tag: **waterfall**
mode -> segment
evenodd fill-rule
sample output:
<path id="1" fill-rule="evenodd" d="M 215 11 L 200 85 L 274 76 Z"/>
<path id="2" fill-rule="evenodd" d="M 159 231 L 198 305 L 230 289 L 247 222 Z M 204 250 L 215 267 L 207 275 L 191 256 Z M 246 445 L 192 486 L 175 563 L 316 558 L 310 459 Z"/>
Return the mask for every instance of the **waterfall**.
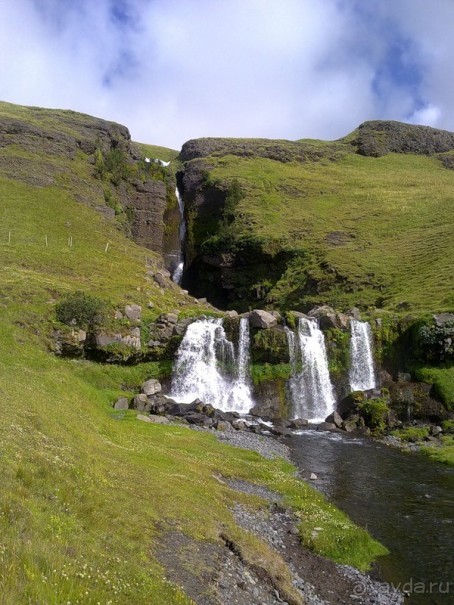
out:
<path id="1" fill-rule="evenodd" d="M 286 330 L 289 347 L 289 352 L 292 369 L 292 376 L 288 384 L 293 407 L 293 416 L 297 418 L 306 418 L 312 422 L 322 422 L 335 408 L 335 399 L 329 373 L 327 356 L 323 332 L 319 329 L 316 319 L 299 318 L 298 329 L 298 341 L 291 330 Z M 302 365 L 300 371 L 298 367 L 299 357 Z"/>
<path id="2" fill-rule="evenodd" d="M 240 320 L 240 334 L 238 346 L 238 365 L 236 359 L 233 343 L 227 339 L 222 323 L 222 319 L 209 319 L 197 320 L 189 325 L 179 348 L 172 378 L 171 397 L 182 403 L 189 403 L 198 398 L 204 402 L 224 411 L 236 411 L 245 415 L 254 405 L 250 390 L 248 373 L 249 357 L 249 325 L 247 317 Z"/>
<path id="3" fill-rule="evenodd" d="M 180 213 L 179 236 L 179 247 L 177 255 L 177 265 L 172 276 L 172 280 L 180 285 L 182 280 L 184 265 L 184 246 L 186 235 L 186 224 L 184 214 L 184 201 L 179 191 L 178 187 L 176 187 L 175 192 L 177 200 Z"/>
<path id="4" fill-rule="evenodd" d="M 233 411 L 237 411 L 241 413 L 247 413 L 255 405 L 252 399 L 249 375 L 250 346 L 249 323 L 249 318 L 240 318 L 240 325 L 237 360 L 237 376 L 228 395 L 227 402 L 227 409 Z"/>
<path id="5" fill-rule="evenodd" d="M 349 377 L 350 387 L 352 391 L 363 391 L 376 388 L 376 383 L 374 365 L 372 351 L 372 335 L 370 326 L 368 322 L 362 322 L 353 319 L 350 321 L 351 331 L 350 351 L 351 357 Z"/>

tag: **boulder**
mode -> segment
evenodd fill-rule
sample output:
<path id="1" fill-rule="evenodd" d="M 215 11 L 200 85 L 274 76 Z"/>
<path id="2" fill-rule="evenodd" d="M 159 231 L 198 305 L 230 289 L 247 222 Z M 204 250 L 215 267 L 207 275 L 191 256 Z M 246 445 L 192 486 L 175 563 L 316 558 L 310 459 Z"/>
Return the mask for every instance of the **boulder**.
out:
<path id="1" fill-rule="evenodd" d="M 162 274 L 163 273 L 157 272 L 153 277 L 154 281 L 162 288 L 166 288 L 168 284 L 166 279 L 165 278 Z"/>
<path id="2" fill-rule="evenodd" d="M 293 419 L 288 422 L 288 427 L 294 429 L 303 428 L 301 427 L 306 427 L 309 425 L 309 421 L 307 419 L 298 418 L 294 419 Z"/>
<path id="3" fill-rule="evenodd" d="M 336 313 L 330 313 L 328 314 L 322 315 L 319 317 L 319 321 L 320 329 L 325 330 L 327 330 L 331 328 L 335 328 L 335 329 L 339 328 L 339 324 L 338 320 L 337 315 Z"/>
<path id="4" fill-rule="evenodd" d="M 142 309 L 140 305 L 134 304 L 128 304 L 125 308 L 125 313 L 126 317 L 131 321 L 136 321 L 140 320 L 141 316 L 141 313 Z"/>
<path id="5" fill-rule="evenodd" d="M 141 412 L 149 412 L 151 408 L 151 404 L 148 400 L 146 395 L 142 393 L 143 394 L 136 395 L 133 400 L 133 409 L 134 409 Z"/>
<path id="6" fill-rule="evenodd" d="M 361 319 L 361 314 L 359 309 L 355 307 L 353 307 L 347 312 L 348 316 L 349 316 L 354 319 L 360 321 Z"/>
<path id="7" fill-rule="evenodd" d="M 232 425 L 228 422 L 223 420 L 219 420 L 214 424 L 214 428 L 219 431 L 224 431 L 222 432 L 228 431 L 232 429 Z"/>
<path id="8" fill-rule="evenodd" d="M 357 422 L 353 420 L 349 420 L 344 422 L 343 423 L 342 428 L 347 432 L 352 432 L 356 430 L 357 428 Z"/>
<path id="9" fill-rule="evenodd" d="M 150 379 L 143 383 L 141 388 L 141 392 L 148 396 L 154 395 L 162 390 L 162 386 L 160 382 L 158 380 L 154 379 Z"/>
<path id="10" fill-rule="evenodd" d="M 356 413 L 358 404 L 363 402 L 366 398 L 363 391 L 356 391 L 351 393 L 345 397 L 341 400 L 337 407 L 337 411 L 344 420 L 352 414 Z"/>
<path id="11" fill-rule="evenodd" d="M 337 428 L 335 424 L 333 423 L 326 422 L 322 422 L 317 426 L 317 430 L 320 431 L 327 431 L 336 430 Z"/>
<path id="12" fill-rule="evenodd" d="M 170 423 L 169 419 L 164 416 L 163 416 L 151 414 L 148 417 L 150 422 L 152 422 L 158 424 L 168 424 Z"/>
<path id="13" fill-rule="evenodd" d="M 273 426 L 268 428 L 268 429 L 273 435 L 283 437 L 291 437 L 293 436 L 292 431 L 284 427 L 278 426 Z"/>
<path id="14" fill-rule="evenodd" d="M 235 419 L 234 421 L 233 419 L 232 425 L 235 430 L 240 430 L 238 431 L 245 430 L 247 427 L 247 425 L 245 421 L 240 419 Z"/>
<path id="15" fill-rule="evenodd" d="M 136 417 L 137 420 L 145 422 L 151 423 L 152 421 L 148 415 L 140 414 L 139 413 Z"/>
<path id="16" fill-rule="evenodd" d="M 437 327 L 443 327 L 446 325 L 444 324 L 449 324 L 454 323 L 454 313 L 442 313 L 434 315 L 433 316 L 434 320 Z"/>
<path id="17" fill-rule="evenodd" d="M 193 321 L 193 319 L 189 318 L 184 319 L 179 321 L 174 325 L 172 334 L 176 336 L 184 336 L 185 333 L 187 328 Z"/>
<path id="18" fill-rule="evenodd" d="M 122 397 L 117 399 L 117 400 L 113 405 L 114 409 L 117 410 L 127 410 L 129 407 L 129 401 L 126 397 Z"/>
<path id="19" fill-rule="evenodd" d="M 319 306 L 312 309 L 308 312 L 308 317 L 313 318 L 319 319 L 324 316 L 335 315 L 335 312 L 333 308 L 327 305 L 321 305 L 323 306 Z"/>
<path id="20" fill-rule="evenodd" d="M 104 347 L 114 343 L 120 342 L 121 340 L 121 335 L 115 335 L 103 333 L 97 333 L 95 337 L 95 342 L 98 347 Z"/>
<path id="21" fill-rule="evenodd" d="M 254 328 L 267 329 L 271 328 L 277 325 L 277 318 L 269 312 L 262 310 L 254 310 L 250 313 L 249 318 L 250 326 Z"/>
<path id="22" fill-rule="evenodd" d="M 190 424 L 194 424 L 200 426 L 204 426 L 208 427 L 212 426 L 213 422 L 211 418 L 202 413 L 191 413 L 185 416 L 185 417 L 188 423 Z"/>
<path id="23" fill-rule="evenodd" d="M 72 335 L 75 342 L 79 344 L 85 342 L 87 338 L 87 333 L 84 329 L 80 329 L 78 330 L 73 330 Z"/>
<path id="24" fill-rule="evenodd" d="M 325 422 L 334 424 L 337 428 L 341 428 L 343 423 L 343 419 L 337 411 L 334 411 L 333 413 L 328 416 L 325 420 Z"/>

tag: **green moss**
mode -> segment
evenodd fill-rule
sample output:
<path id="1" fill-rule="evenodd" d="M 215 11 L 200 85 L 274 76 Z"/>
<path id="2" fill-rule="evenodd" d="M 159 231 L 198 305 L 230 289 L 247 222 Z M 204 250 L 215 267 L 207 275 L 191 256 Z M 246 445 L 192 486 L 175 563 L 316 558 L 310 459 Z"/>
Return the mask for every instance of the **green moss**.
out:
<path id="1" fill-rule="evenodd" d="M 289 362 L 289 354 L 287 338 L 284 329 L 260 329 L 255 332 L 252 337 L 251 358 L 254 363 L 264 362 L 281 364 Z"/>
<path id="2" fill-rule="evenodd" d="M 338 329 L 331 328 L 323 332 L 324 333 L 328 354 L 329 371 L 333 379 L 339 379 L 347 375 L 350 367 L 350 332 Z"/>
<path id="3" fill-rule="evenodd" d="M 408 427 L 403 429 L 394 430 L 391 434 L 398 437 L 404 441 L 413 443 L 424 440 L 429 434 L 429 427 Z"/>
<path id="4" fill-rule="evenodd" d="M 254 384 L 258 385 L 264 382 L 279 380 L 288 380 L 291 375 L 291 368 L 290 364 L 253 363 L 250 368 L 251 376 Z"/>
<path id="5" fill-rule="evenodd" d="M 442 402 L 448 411 L 454 411 L 454 366 L 444 368 L 442 367 L 423 367 L 415 370 L 415 377 L 419 380 L 433 384 L 431 394 Z"/>

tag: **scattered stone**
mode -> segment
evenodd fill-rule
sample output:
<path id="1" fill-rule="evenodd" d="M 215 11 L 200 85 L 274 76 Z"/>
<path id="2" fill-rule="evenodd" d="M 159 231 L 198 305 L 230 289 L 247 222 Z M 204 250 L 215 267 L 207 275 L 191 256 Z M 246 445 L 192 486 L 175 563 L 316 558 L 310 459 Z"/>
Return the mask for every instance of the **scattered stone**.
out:
<path id="1" fill-rule="evenodd" d="M 357 423 L 354 421 L 344 421 L 342 427 L 346 432 L 352 432 L 356 430 L 357 428 Z"/>
<path id="2" fill-rule="evenodd" d="M 154 303 L 150 301 L 147 304 L 147 308 L 152 309 L 150 308 L 154 308 Z"/>
<path id="3" fill-rule="evenodd" d="M 127 410 L 129 407 L 129 400 L 124 397 L 120 397 L 113 405 L 114 409 L 117 410 Z"/>
<path id="4" fill-rule="evenodd" d="M 127 318 L 131 321 L 136 321 L 140 320 L 141 316 L 142 309 L 140 305 L 134 304 L 128 304 L 125 308 L 125 314 Z"/>
<path id="5" fill-rule="evenodd" d="M 120 320 L 123 319 L 123 313 L 121 311 L 117 310 L 116 309 L 114 316 L 114 317 L 116 320 Z"/>
<path id="6" fill-rule="evenodd" d="M 333 423 L 326 422 L 322 422 L 317 426 L 317 430 L 320 431 L 325 431 L 336 430 L 337 428 L 335 424 Z"/>
<path id="7" fill-rule="evenodd" d="M 439 314 L 433 315 L 434 320 L 437 327 L 443 327 L 445 324 L 450 323 L 454 323 L 454 313 L 441 313 Z"/>
<path id="8" fill-rule="evenodd" d="M 243 430 L 247 427 L 246 423 L 243 420 L 237 419 L 232 422 L 232 425 L 235 430 Z"/>
<path id="9" fill-rule="evenodd" d="M 335 411 L 327 417 L 325 421 L 326 423 L 330 423 L 335 425 L 337 428 L 341 428 L 343 424 L 343 420 L 339 413 Z"/>
<path id="10" fill-rule="evenodd" d="M 167 417 L 158 415 L 150 414 L 148 417 L 150 422 L 152 422 L 158 424 L 168 424 L 171 422 L 170 421 Z"/>
<path id="11" fill-rule="evenodd" d="M 154 281 L 160 286 L 160 288 L 166 289 L 165 288 L 168 286 L 167 281 L 160 271 L 153 276 Z"/>
<path id="12" fill-rule="evenodd" d="M 228 422 L 227 421 L 219 420 L 214 424 L 214 428 L 218 431 L 227 431 L 232 429 L 232 425 Z"/>
<path id="13" fill-rule="evenodd" d="M 311 480 L 317 480 L 318 478 L 318 477 L 315 473 L 311 472 L 310 479 Z"/>
<path id="14" fill-rule="evenodd" d="M 250 313 L 249 318 L 250 326 L 254 328 L 267 329 L 271 328 L 277 325 L 277 318 L 269 312 L 262 310 L 254 310 Z"/>
<path id="15" fill-rule="evenodd" d="M 74 330 L 72 334 L 73 334 L 73 338 L 75 342 L 79 343 L 83 343 L 86 341 L 87 337 L 87 333 L 84 329 L 80 329 L 78 330 Z"/>
<path id="16" fill-rule="evenodd" d="M 161 384 L 158 380 L 154 379 L 150 379 L 143 383 L 141 389 L 142 393 L 146 395 L 147 396 L 155 395 L 157 393 L 161 392 L 162 388 Z"/>
<path id="17" fill-rule="evenodd" d="M 137 420 L 145 422 L 151 423 L 152 421 L 148 415 L 140 414 L 139 413 L 136 417 Z"/>
<path id="18" fill-rule="evenodd" d="M 134 409 L 141 412 L 149 412 L 151 408 L 151 404 L 148 400 L 147 397 L 148 396 L 143 393 L 136 395 L 133 400 L 133 409 Z"/>
<path id="19" fill-rule="evenodd" d="M 308 419 L 296 418 L 297 419 L 293 419 L 288 422 L 288 428 L 297 429 L 304 427 L 308 427 L 309 423 Z"/>

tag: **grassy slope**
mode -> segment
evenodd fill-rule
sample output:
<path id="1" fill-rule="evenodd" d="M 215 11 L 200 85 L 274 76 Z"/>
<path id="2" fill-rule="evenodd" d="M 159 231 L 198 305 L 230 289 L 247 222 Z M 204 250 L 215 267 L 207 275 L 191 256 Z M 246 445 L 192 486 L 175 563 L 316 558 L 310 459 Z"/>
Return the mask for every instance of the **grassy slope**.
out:
<path id="1" fill-rule="evenodd" d="M 54 301 L 64 291 L 81 289 L 95 293 L 118 307 L 127 302 L 154 302 L 154 309 L 144 311 L 145 322 L 160 312 L 176 308 L 182 297 L 178 288 L 161 291 L 145 273 L 157 260 L 151 253 L 127 240 L 119 229 L 95 211 L 73 199 L 82 190 L 98 192 L 98 185 L 91 177 L 91 170 L 82 154 L 70 162 L 9 148 L 2 150 L 0 160 L 23 157 L 28 173 L 52 168 L 62 171 L 56 186 L 40 187 L 0 176 L 0 265 L 2 286 L 0 293 L 0 398 L 2 409 L 0 432 L 0 591 L 3 604 L 119 603 L 180 604 L 190 602 L 179 590 L 166 582 L 152 555 L 158 525 L 165 528 L 169 523 L 198 538 L 215 540 L 221 527 L 236 538 L 252 561 L 260 556 L 265 567 L 274 564 L 263 545 L 235 527 L 228 507 L 236 497 L 258 502 L 233 492 L 213 475 L 238 476 L 266 484 L 283 493 L 302 518 L 302 538 L 317 551 L 364 568 L 383 549 L 303 483 L 296 480 L 288 463 L 264 461 L 257 454 L 220 445 L 213 437 L 184 428 L 150 425 L 136 421 L 134 412 L 114 413 L 110 404 L 117 396 L 136 389 L 146 377 L 161 375 L 160 365 L 151 363 L 131 368 L 98 365 L 85 361 L 69 361 L 56 358 L 46 350 L 53 325 Z M 314 544 L 312 534 L 315 526 L 325 529 Z M 58 125 L 58 113 L 52 113 L 43 119 Z M 102 192 L 93 205 L 102 205 Z M 70 235 L 74 246 L 67 246 Z"/>
<path id="2" fill-rule="evenodd" d="M 454 248 L 453 244 L 454 220 L 454 172 L 443 167 L 436 158 L 403 154 L 392 154 L 379 158 L 364 157 L 351 153 L 343 153 L 337 161 L 326 160 L 303 163 L 292 162 L 284 163 L 265 158 L 244 158 L 236 156 L 209 157 L 209 163 L 215 168 L 209 173 L 213 181 L 228 182 L 237 177 L 246 194 L 238 209 L 236 232 L 255 236 L 277 242 L 279 247 L 309 252 L 310 260 L 297 262 L 292 272 L 288 272 L 269 294 L 279 304 L 284 302 L 298 282 L 294 272 L 306 273 L 324 285 L 320 294 L 301 300 L 304 305 L 323 302 L 342 307 L 354 304 L 366 306 L 377 304 L 394 310 L 404 300 L 413 311 L 433 311 L 449 309 L 454 306 L 453 281 Z M 342 245 L 331 245 L 326 237 L 332 232 L 341 232 L 346 237 Z M 334 273 L 346 278 L 346 286 L 339 287 L 331 278 Z"/>

